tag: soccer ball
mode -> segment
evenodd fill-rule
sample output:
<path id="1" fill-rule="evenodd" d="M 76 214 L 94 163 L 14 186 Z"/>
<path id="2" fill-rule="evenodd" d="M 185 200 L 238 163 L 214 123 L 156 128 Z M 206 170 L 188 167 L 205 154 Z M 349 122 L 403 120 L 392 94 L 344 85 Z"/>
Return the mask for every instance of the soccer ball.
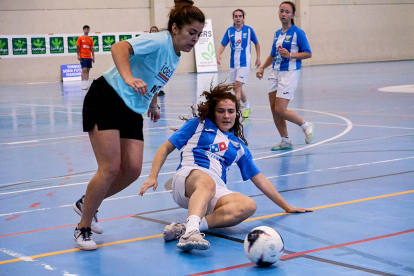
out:
<path id="1" fill-rule="evenodd" d="M 245 239 L 244 244 L 244 249 L 247 256 L 250 261 L 255 264 L 259 266 L 267 267 L 275 263 L 279 260 L 283 253 L 284 249 L 284 243 L 282 238 L 278 232 L 272 228 L 265 226 L 261 226 L 253 229 L 249 232 Z"/>

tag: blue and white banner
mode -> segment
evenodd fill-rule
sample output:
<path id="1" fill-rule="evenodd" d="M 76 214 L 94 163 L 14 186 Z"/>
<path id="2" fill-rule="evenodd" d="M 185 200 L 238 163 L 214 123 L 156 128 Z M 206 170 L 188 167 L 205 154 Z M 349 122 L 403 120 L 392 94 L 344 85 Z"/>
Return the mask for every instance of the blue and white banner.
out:
<path id="1" fill-rule="evenodd" d="M 80 64 L 67 64 L 65 65 L 61 65 L 62 80 L 65 81 L 80 81 L 81 79 L 81 77 L 82 69 Z"/>

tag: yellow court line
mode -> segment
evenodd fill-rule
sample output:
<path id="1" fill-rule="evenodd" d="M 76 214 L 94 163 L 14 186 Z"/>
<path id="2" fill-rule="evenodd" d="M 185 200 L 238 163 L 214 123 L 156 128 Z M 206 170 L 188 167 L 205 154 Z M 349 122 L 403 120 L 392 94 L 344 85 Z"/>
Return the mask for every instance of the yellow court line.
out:
<path id="1" fill-rule="evenodd" d="M 362 199 L 350 201 L 339 203 L 328 205 L 310 208 L 309 209 L 315 210 L 322 209 L 339 206 L 355 203 L 367 201 L 377 199 L 395 196 L 407 194 L 412 193 L 414 193 L 414 190 L 409 190 L 411 191 L 408 191 L 397 193 L 379 196 Z M 292 213 L 277 213 L 279 214 L 274 214 L 265 216 L 257 217 L 248 219 L 243 222 L 246 222 L 253 221 L 263 219 L 279 216 L 287 215 Z"/>
<path id="2" fill-rule="evenodd" d="M 407 194 L 414 193 L 414 190 L 408 191 L 373 197 L 350 201 L 334 204 L 316 207 L 311 208 L 309 209 L 315 210 L 334 207 L 361 202 L 378 199 L 395 196 Z M 102 247 L 120 244 L 133 242 L 155 238 L 159 238 L 163 236 L 163 234 L 156 235 L 138 238 L 108 243 L 98 245 L 98 247 Z M 26 258 L 29 259 L 34 259 L 51 256 L 79 251 L 81 249 L 70 249 L 68 250 L 58 251 L 44 254 L 36 255 Z M 248 219 L 242 222 L 246 222 L 253 221 L 263 219 L 292 214 L 290 213 L 279 213 L 270 215 L 257 217 Z M 25 260 L 18 258 L 14 259 L 0 262 L 0 265 L 17 262 Z"/>

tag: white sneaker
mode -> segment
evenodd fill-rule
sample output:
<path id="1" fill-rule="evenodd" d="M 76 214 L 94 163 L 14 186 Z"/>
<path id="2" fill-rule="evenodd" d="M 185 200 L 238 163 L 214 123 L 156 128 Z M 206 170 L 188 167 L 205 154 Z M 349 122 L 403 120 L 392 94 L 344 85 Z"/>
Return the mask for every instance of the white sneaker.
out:
<path id="1" fill-rule="evenodd" d="M 97 216 L 98 210 L 97 210 L 92 220 L 91 229 L 94 233 L 101 234 L 103 233 L 103 229 L 100 225 L 98 221 Z M 78 215 L 82 216 L 83 200 L 84 196 L 80 199 L 72 205 L 74 210 Z"/>
<path id="2" fill-rule="evenodd" d="M 308 127 L 304 130 L 303 130 L 305 134 L 306 138 L 305 139 L 306 144 L 307 144 L 311 143 L 314 137 L 314 123 L 312 123 L 308 122 Z"/>
<path id="3" fill-rule="evenodd" d="M 205 235 L 204 233 L 200 233 L 200 231 L 198 230 L 193 230 L 188 233 L 183 235 L 180 239 L 178 245 L 177 243 L 177 247 L 184 251 L 190 251 L 194 249 L 201 250 L 206 250 L 210 248 L 210 243 L 204 239 Z"/>
<path id="4" fill-rule="evenodd" d="M 272 151 L 285 150 L 291 149 L 293 148 L 293 144 L 292 144 L 290 139 L 289 142 L 286 142 L 282 140 L 281 142 L 277 144 L 273 147 L 271 149 Z"/>
<path id="5" fill-rule="evenodd" d="M 87 90 L 88 86 L 86 85 L 82 85 L 82 90 Z"/>
<path id="6" fill-rule="evenodd" d="M 166 242 L 179 239 L 181 236 L 185 234 L 186 229 L 185 225 L 181 223 L 176 223 L 174 222 L 169 225 L 166 226 L 164 230 L 164 234 L 163 237 Z"/>
<path id="7" fill-rule="evenodd" d="M 74 233 L 74 239 L 78 245 L 79 249 L 88 251 L 91 250 L 96 250 L 97 246 L 95 242 L 91 239 L 92 234 L 91 232 L 91 228 L 87 227 L 82 227 L 84 228 L 78 229 L 76 226 Z"/>

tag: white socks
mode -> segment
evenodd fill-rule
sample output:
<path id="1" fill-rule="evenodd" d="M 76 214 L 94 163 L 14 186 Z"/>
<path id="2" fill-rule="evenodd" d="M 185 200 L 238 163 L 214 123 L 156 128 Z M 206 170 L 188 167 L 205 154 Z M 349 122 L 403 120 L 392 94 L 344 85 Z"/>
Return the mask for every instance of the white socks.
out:
<path id="1" fill-rule="evenodd" d="M 242 104 L 243 104 L 245 109 L 250 109 L 251 107 L 249 102 L 247 100 L 246 102 L 242 102 Z"/>
<path id="2" fill-rule="evenodd" d="M 206 220 L 204 216 L 201 220 L 198 216 L 194 215 L 190 215 L 187 219 L 186 228 L 186 233 L 188 233 L 192 231 L 193 230 L 198 230 L 203 231 L 208 229 L 208 225 Z"/>
<path id="3" fill-rule="evenodd" d="M 192 231 L 193 230 L 199 230 L 200 226 L 201 219 L 197 216 L 195 215 L 191 215 L 187 218 L 186 229 L 186 233 L 188 233 Z"/>
<path id="4" fill-rule="evenodd" d="M 288 137 L 282 137 L 282 141 L 288 143 L 290 143 L 290 138 Z"/>
<path id="5" fill-rule="evenodd" d="M 304 130 L 308 127 L 308 123 L 304 122 L 300 127 Z"/>
<path id="6" fill-rule="evenodd" d="M 200 227 L 200 231 L 204 231 L 209 229 L 207 222 L 204 216 L 202 220 L 201 219 Z"/>

